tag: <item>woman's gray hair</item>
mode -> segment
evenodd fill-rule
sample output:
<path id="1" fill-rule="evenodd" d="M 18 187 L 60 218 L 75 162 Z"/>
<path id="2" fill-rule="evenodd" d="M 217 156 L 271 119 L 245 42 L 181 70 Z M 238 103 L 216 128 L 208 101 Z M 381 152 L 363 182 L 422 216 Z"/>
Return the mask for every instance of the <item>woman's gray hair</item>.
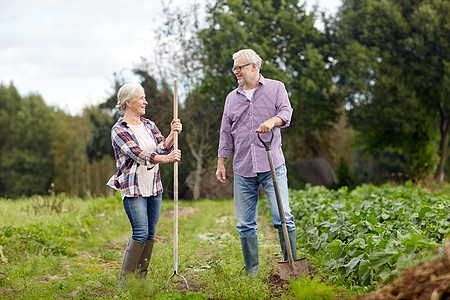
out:
<path id="1" fill-rule="evenodd" d="M 126 108 L 126 100 L 133 100 L 135 92 L 139 89 L 143 89 L 143 88 L 140 84 L 136 83 L 127 83 L 122 86 L 119 90 L 117 94 L 117 101 L 116 108 L 120 111 L 124 112 Z"/>
<path id="2" fill-rule="evenodd" d="M 261 57 L 253 50 L 251 49 L 242 49 L 237 52 L 233 54 L 232 58 L 235 60 L 239 57 L 242 56 L 246 62 L 247 63 L 254 63 L 257 65 L 258 69 L 261 69 L 262 61 Z"/>

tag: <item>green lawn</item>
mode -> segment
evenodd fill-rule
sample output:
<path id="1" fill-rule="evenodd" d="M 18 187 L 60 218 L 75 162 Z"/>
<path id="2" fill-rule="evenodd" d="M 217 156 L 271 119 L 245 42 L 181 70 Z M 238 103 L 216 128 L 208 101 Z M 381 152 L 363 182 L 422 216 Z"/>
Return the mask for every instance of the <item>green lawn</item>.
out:
<path id="1" fill-rule="evenodd" d="M 155 245 L 146 284 L 133 280 L 125 291 L 117 288 L 123 249 L 132 232 L 120 198 L 103 198 L 87 200 L 64 197 L 58 198 L 36 198 L 0 201 L 0 243 L 3 254 L 0 264 L 0 298 L 5 299 L 167 299 L 251 299 L 294 298 L 280 287 L 271 285 L 270 277 L 276 270 L 276 264 L 281 256 L 277 234 L 271 225 L 269 216 L 259 216 L 260 274 L 257 278 L 248 277 L 245 271 L 236 226 L 232 200 L 218 201 L 203 200 L 195 202 L 179 200 L 179 262 L 178 272 L 186 277 L 191 288 L 186 292 L 184 283 L 178 278 L 170 281 L 167 289 L 166 284 L 173 271 L 173 202 L 163 201 L 161 220 L 158 225 Z"/>

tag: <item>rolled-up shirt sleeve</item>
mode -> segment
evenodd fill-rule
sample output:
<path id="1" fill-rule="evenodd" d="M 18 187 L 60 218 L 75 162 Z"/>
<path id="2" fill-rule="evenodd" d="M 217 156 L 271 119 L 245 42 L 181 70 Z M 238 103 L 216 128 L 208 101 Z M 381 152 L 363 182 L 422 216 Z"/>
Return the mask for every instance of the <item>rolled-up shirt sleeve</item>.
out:
<path id="1" fill-rule="evenodd" d="M 233 148 L 233 138 L 231 132 L 231 127 L 232 123 L 229 117 L 226 112 L 227 108 L 227 103 L 224 108 L 224 112 L 222 118 L 220 130 L 219 140 L 218 157 L 228 158 L 231 156 Z"/>
<path id="2" fill-rule="evenodd" d="M 279 128 L 284 128 L 289 126 L 291 122 L 291 119 L 293 111 L 292 107 L 290 103 L 288 94 L 286 89 L 283 83 L 280 82 L 279 87 L 277 93 L 276 101 L 275 105 L 277 110 L 277 114 L 276 115 L 284 121 L 284 124 Z"/>

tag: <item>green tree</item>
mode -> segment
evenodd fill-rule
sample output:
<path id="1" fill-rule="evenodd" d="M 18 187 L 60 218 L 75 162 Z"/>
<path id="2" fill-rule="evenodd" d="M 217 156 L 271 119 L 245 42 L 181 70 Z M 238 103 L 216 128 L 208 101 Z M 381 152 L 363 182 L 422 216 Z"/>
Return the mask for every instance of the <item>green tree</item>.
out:
<path id="1" fill-rule="evenodd" d="M 381 151 L 390 148 L 404 154 L 413 170 L 413 176 L 418 177 L 436 169 L 435 178 L 438 183 L 442 183 L 444 179 L 444 168 L 450 127 L 449 58 L 449 44 L 450 28 L 448 18 L 450 11 L 450 2 L 438 0 L 401 1 L 385 0 L 381 1 L 369 0 L 344 0 L 334 24 L 337 63 L 336 68 L 338 86 L 349 108 L 349 122 L 357 131 L 357 141 L 369 152 Z"/>
<path id="2" fill-rule="evenodd" d="M 54 124 L 52 130 L 52 139 L 51 154 L 53 158 L 54 168 L 54 192 L 59 193 L 66 193 L 71 195 L 84 196 L 89 193 L 89 186 L 88 171 L 90 167 L 86 152 L 86 146 L 91 129 L 90 119 L 86 116 L 86 112 L 90 109 L 85 109 L 82 116 L 72 116 L 67 114 L 63 111 L 59 110 L 55 112 Z"/>
<path id="3" fill-rule="evenodd" d="M 8 170 L 3 164 L 5 154 L 11 150 L 12 136 L 13 135 L 12 130 L 11 122 L 15 117 L 18 111 L 21 106 L 22 99 L 18 93 L 16 89 L 11 82 L 8 87 L 0 83 L 0 195 L 5 194 L 7 189 L 5 181 L 8 176 Z"/>
<path id="4" fill-rule="evenodd" d="M 226 95 L 237 86 L 235 76 L 230 70 L 233 64 L 232 53 L 244 48 L 253 48 L 264 60 L 261 71 L 264 76 L 284 82 L 290 95 L 294 113 L 290 129 L 286 131 L 288 141 L 286 152 L 293 160 L 300 160 L 295 144 L 311 140 L 309 146 L 305 148 L 306 156 L 319 156 L 329 149 L 327 132 L 338 119 L 338 110 L 339 104 L 334 94 L 332 84 L 332 65 L 329 59 L 329 26 L 325 19 L 325 31 L 320 31 L 313 25 L 319 20 L 317 12 L 306 13 L 304 6 L 297 1 L 265 1 L 219 0 L 207 7 L 205 22 L 198 22 L 195 11 L 197 7 L 188 12 L 166 8 L 167 23 L 160 32 L 167 45 L 162 53 L 174 53 L 170 56 L 170 62 L 177 66 L 174 71 L 187 78 L 189 94 L 186 101 L 186 114 L 197 116 L 189 127 L 189 139 L 196 147 L 189 147 L 196 161 L 197 185 L 201 169 L 217 159 L 211 150 L 203 153 L 204 149 L 217 149 L 219 127 L 221 114 Z"/>
<path id="5" fill-rule="evenodd" d="M 102 159 L 106 155 L 114 157 L 113 150 L 111 144 L 111 128 L 115 121 L 111 116 L 108 111 L 97 107 L 93 107 L 84 109 L 84 113 L 89 117 L 89 122 L 92 128 L 90 134 L 86 147 L 86 154 L 90 161 Z"/>
<path id="6" fill-rule="evenodd" d="M 54 114 L 51 108 L 46 106 L 42 98 L 38 95 L 31 95 L 22 99 L 21 106 L 11 120 L 11 143 L 8 152 L 2 154 L 2 168 L 3 178 L 8 196 L 16 196 L 38 194 L 45 194 L 50 187 L 54 174 L 54 167 L 52 158 L 50 153 L 52 141 L 52 129 L 54 118 Z M 3 174 L 3 170 L 8 170 L 4 173 Z"/>
<path id="7" fill-rule="evenodd" d="M 223 0 L 217 2 L 209 8 L 207 22 L 208 26 L 200 32 L 199 37 L 202 42 L 203 50 L 202 63 L 205 67 L 204 76 L 201 86 L 201 94 L 206 95 L 223 103 L 225 96 L 237 85 L 234 76 L 230 71 L 232 64 L 232 54 L 241 48 L 252 48 L 262 57 L 264 62 L 261 71 L 264 76 L 284 82 L 289 93 L 291 102 L 294 109 L 291 128 L 285 132 L 292 137 L 294 142 L 299 136 L 302 143 L 307 139 L 311 140 L 310 147 L 305 149 L 309 156 L 319 156 L 321 151 L 314 151 L 322 134 L 330 129 L 333 123 L 337 122 L 339 114 L 338 110 L 339 104 L 334 94 L 332 84 L 332 65 L 329 57 L 330 51 L 328 37 L 329 26 L 325 19 L 325 32 L 320 31 L 314 26 L 319 19 L 316 11 L 306 13 L 304 5 L 295 0 L 279 1 L 249 1 L 235 0 L 227 1 Z M 294 155 L 296 150 L 292 149 L 293 158 L 299 155 Z"/>
<path id="8" fill-rule="evenodd" d="M 190 188 L 193 199 L 198 199 L 200 195 L 203 170 L 216 162 L 216 154 L 217 134 L 219 127 L 222 107 L 208 91 L 201 86 L 202 73 L 210 67 L 202 65 L 203 49 L 198 34 L 200 30 L 198 16 L 199 5 L 193 5 L 187 11 L 171 7 L 165 7 L 166 24 L 159 31 L 158 37 L 160 48 L 158 52 L 161 61 L 170 61 L 171 68 L 165 68 L 161 70 L 163 78 L 175 77 L 179 83 L 181 95 L 186 97 L 180 98 L 181 102 L 179 116 L 183 123 L 183 132 L 180 136 L 180 149 L 184 150 L 182 164 L 184 173 L 182 177 L 194 176 L 193 184 Z M 193 174 L 190 173 L 193 168 Z M 182 187 L 186 189 L 187 185 Z"/>

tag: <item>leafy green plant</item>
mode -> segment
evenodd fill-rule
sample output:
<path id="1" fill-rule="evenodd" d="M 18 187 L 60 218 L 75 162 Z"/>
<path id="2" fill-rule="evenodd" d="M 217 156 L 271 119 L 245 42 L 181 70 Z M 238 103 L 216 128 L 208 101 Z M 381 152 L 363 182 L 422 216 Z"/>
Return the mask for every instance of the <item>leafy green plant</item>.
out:
<path id="1" fill-rule="evenodd" d="M 12 254 L 19 252 L 26 252 L 35 254 L 52 255 L 62 254 L 65 255 L 70 255 L 71 253 L 63 243 L 61 237 L 55 236 L 58 228 L 51 228 L 44 226 L 32 226 L 28 228 L 7 226 L 7 227 L 0 228 L 0 244 L 5 247 L 4 254 L 10 259 L 15 256 Z"/>
<path id="2" fill-rule="evenodd" d="M 321 266 L 350 280 L 354 280 L 356 285 L 369 286 L 394 277 L 400 269 L 423 259 L 428 255 L 427 251 L 443 241 L 450 232 L 450 200 L 447 196 L 431 193 L 409 183 L 405 186 L 396 187 L 385 185 L 380 187 L 365 185 L 350 192 L 345 188 L 334 191 L 321 187 L 308 186 L 305 190 L 291 191 L 291 205 L 298 227 L 298 246 L 311 255 L 323 254 L 324 259 Z"/>

